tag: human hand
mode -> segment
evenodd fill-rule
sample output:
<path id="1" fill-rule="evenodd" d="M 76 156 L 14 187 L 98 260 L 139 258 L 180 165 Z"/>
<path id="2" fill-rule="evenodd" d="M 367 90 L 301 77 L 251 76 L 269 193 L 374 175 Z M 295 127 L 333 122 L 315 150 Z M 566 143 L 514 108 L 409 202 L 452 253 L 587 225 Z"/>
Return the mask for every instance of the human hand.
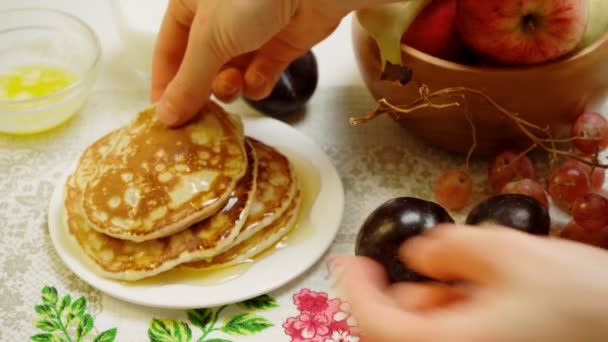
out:
<path id="1" fill-rule="evenodd" d="M 330 272 L 342 297 L 350 303 L 366 342 L 383 341 L 553 341 L 606 341 L 608 334 L 608 301 L 608 252 L 592 247 L 560 239 L 537 237 L 506 228 L 486 228 L 457 226 L 436 228 L 428 234 L 410 240 L 401 247 L 401 257 L 410 268 L 437 279 L 456 281 L 465 285 L 454 286 L 437 284 L 411 283 L 389 284 L 382 266 L 368 258 L 341 256 L 330 260 Z"/>
<path id="2" fill-rule="evenodd" d="M 294 60 L 331 33 L 345 14 L 355 7 L 347 1 L 305 0 L 171 0 L 161 27 L 154 53 L 152 76 L 152 101 L 158 101 L 158 113 L 162 121 L 170 125 L 180 125 L 193 116 L 205 104 L 211 92 L 219 99 L 227 102 L 235 99 L 242 93 L 250 99 L 261 99 L 269 95 L 283 70 Z"/>

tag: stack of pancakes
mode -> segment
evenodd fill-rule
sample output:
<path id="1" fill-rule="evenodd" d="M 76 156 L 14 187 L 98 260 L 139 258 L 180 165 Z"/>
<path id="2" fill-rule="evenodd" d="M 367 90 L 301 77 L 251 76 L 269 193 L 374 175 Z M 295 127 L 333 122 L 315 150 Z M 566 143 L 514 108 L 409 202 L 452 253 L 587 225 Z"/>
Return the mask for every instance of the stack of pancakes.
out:
<path id="1" fill-rule="evenodd" d="M 190 123 L 177 129 L 168 129 L 158 121 L 153 108 L 139 114 L 131 123 L 104 136 L 89 147 L 82 155 L 75 171 L 67 180 L 65 202 L 66 226 L 70 234 L 103 276 L 131 281 L 153 276 L 181 265 L 190 268 L 209 269 L 231 265 L 247 260 L 276 243 L 295 225 L 301 202 L 298 181 L 289 159 L 275 149 L 255 139 L 244 136 L 242 124 L 239 119 L 225 112 L 217 105 L 209 103 Z"/>

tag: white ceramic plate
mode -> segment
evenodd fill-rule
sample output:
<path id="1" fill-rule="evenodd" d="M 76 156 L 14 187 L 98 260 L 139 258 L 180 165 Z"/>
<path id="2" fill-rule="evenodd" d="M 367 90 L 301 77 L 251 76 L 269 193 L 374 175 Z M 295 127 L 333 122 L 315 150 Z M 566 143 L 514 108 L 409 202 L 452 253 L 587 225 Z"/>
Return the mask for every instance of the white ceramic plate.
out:
<path id="1" fill-rule="evenodd" d="M 344 195 L 342 183 L 335 168 L 325 153 L 308 138 L 293 128 L 279 121 L 264 117 L 243 118 L 246 134 L 281 149 L 292 151 L 301 158 L 306 160 L 317 170 L 320 181 L 320 190 L 310 209 L 310 231 L 304 239 L 277 250 L 256 261 L 247 271 L 232 279 L 221 283 L 205 284 L 187 281 L 172 283 L 154 283 L 130 284 L 100 276 L 94 272 L 87 257 L 67 235 L 67 230 L 64 223 L 63 205 L 65 176 L 57 184 L 51 199 L 48 218 L 51 238 L 58 253 L 68 267 L 79 277 L 90 285 L 111 296 L 140 305 L 168 308 L 183 308 L 210 307 L 242 301 L 275 290 L 302 274 L 321 258 L 332 242 L 339 228 L 344 208 Z"/>

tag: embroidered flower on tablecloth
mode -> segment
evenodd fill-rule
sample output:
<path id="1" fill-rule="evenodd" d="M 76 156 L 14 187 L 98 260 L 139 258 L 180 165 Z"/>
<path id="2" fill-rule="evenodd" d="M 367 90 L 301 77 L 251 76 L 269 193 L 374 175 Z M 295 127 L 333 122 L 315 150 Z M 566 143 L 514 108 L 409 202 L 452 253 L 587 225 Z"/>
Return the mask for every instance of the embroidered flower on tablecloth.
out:
<path id="1" fill-rule="evenodd" d="M 315 320 L 308 314 L 304 313 L 296 317 L 292 317 L 287 319 L 283 326 L 287 335 L 291 337 L 291 342 L 325 342 L 330 332 L 330 331 L 326 321 L 324 325 L 319 325 L 319 319 Z M 318 332 L 317 328 L 322 328 Z M 320 317 L 324 317 L 323 315 L 319 315 Z M 319 333 L 325 334 L 323 336 Z"/>
<path id="2" fill-rule="evenodd" d="M 328 298 L 326 293 L 319 293 L 311 291 L 308 289 L 303 289 L 298 295 L 294 296 L 294 302 L 300 312 L 307 312 L 311 313 L 316 314 L 320 313 L 326 310 L 328 305 Z"/>
<path id="3" fill-rule="evenodd" d="M 352 336 L 357 333 L 356 323 L 351 315 L 349 303 L 343 303 L 339 298 L 329 299 L 327 293 L 312 291 L 308 289 L 303 289 L 293 296 L 293 301 L 300 312 L 298 316 L 288 318 L 283 325 L 286 334 L 291 337 L 291 342 L 349 342 L 353 340 Z"/>
<path id="4" fill-rule="evenodd" d="M 294 324 L 294 328 L 300 331 L 301 336 L 306 339 L 309 339 L 318 336 L 326 336 L 330 331 L 328 326 L 329 320 L 323 315 L 311 315 L 306 313 L 302 313 L 297 319 Z"/>
<path id="5" fill-rule="evenodd" d="M 336 330 L 332 335 L 330 339 L 326 339 L 325 342 L 350 342 L 350 334 L 346 331 L 342 331 Z"/>
<path id="6" fill-rule="evenodd" d="M 339 300 L 335 300 L 340 303 L 339 310 L 334 313 L 333 319 L 337 324 L 339 323 L 347 326 L 350 329 L 343 329 L 345 330 L 349 330 L 351 335 L 355 336 L 359 336 L 359 328 L 356 319 L 352 316 L 350 303 L 346 302 L 342 302 Z M 337 325 L 334 330 L 340 330 Z"/>

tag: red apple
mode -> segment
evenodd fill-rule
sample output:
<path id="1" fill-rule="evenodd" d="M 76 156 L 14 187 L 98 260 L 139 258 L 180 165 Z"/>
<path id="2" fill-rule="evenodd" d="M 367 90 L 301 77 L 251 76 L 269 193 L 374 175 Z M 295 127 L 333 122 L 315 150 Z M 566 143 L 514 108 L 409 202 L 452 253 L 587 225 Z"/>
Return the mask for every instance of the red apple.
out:
<path id="1" fill-rule="evenodd" d="M 402 37 L 402 43 L 406 44 L 430 55 L 444 59 L 455 61 L 461 59 L 467 48 L 458 33 L 456 26 L 457 0 L 433 0 L 417 17 Z"/>
<path id="2" fill-rule="evenodd" d="M 586 28 L 588 15 L 588 0 L 458 0 L 457 26 L 462 38 L 473 48 L 480 53 L 487 55 L 499 62 L 511 64 L 533 64 L 552 60 L 565 55 L 574 50 L 581 41 Z"/>

